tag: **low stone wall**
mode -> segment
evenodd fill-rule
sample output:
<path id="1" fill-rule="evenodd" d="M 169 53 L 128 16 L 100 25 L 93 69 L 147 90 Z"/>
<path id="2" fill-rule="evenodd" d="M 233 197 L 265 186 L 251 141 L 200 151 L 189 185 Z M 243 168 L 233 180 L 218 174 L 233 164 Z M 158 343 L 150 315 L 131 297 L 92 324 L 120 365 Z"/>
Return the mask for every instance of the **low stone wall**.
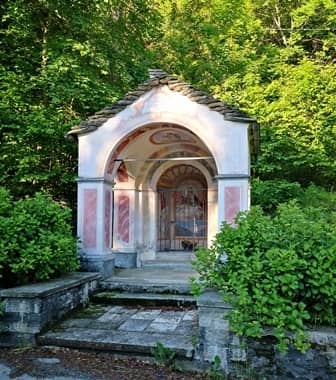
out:
<path id="1" fill-rule="evenodd" d="M 0 346 L 17 346 L 29 344 L 35 344 L 36 335 L 44 328 L 53 322 L 63 317 L 65 314 L 79 306 L 86 304 L 88 301 L 89 294 L 97 288 L 101 275 L 97 273 L 80 273 L 76 272 L 67 275 L 60 278 L 41 283 L 6 289 L 0 291 L 0 297 L 4 303 L 3 308 L 3 314 L 0 318 Z"/>
<path id="2" fill-rule="evenodd" d="M 227 374 L 238 377 L 246 374 L 247 378 L 282 380 L 296 379 L 305 380 L 313 380 L 317 379 L 330 380 L 336 380 L 336 329 L 315 330 L 309 332 L 311 347 L 307 352 L 302 353 L 292 348 L 285 354 L 279 352 L 276 348 L 276 341 L 273 335 L 266 335 L 259 339 L 249 339 L 244 342 L 230 331 L 228 322 L 224 317 L 231 309 L 230 305 L 224 303 L 218 293 L 209 291 L 202 294 L 199 298 L 197 303 L 199 312 L 199 336 L 195 359 L 209 365 L 215 361 L 216 355 L 220 360 L 220 367 Z"/>

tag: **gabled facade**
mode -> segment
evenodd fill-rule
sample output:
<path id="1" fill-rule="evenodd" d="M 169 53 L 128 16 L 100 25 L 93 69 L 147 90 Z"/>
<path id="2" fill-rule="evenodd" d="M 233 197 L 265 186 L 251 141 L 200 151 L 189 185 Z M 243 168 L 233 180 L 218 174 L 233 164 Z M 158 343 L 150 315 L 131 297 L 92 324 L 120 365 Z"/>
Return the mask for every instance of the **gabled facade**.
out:
<path id="1" fill-rule="evenodd" d="M 171 251 L 190 250 L 210 244 L 223 221 L 232 222 L 237 212 L 249 209 L 250 156 L 258 151 L 258 129 L 254 120 L 202 91 L 198 91 L 191 86 L 160 70 L 150 70 L 150 79 L 131 92 L 123 99 L 97 113 L 70 131 L 69 135 L 78 136 L 79 152 L 78 205 L 78 233 L 81 243 L 81 255 L 86 269 L 103 272 L 106 277 L 112 273 L 114 267 L 140 267 L 145 260 L 153 260 L 159 251 Z"/>

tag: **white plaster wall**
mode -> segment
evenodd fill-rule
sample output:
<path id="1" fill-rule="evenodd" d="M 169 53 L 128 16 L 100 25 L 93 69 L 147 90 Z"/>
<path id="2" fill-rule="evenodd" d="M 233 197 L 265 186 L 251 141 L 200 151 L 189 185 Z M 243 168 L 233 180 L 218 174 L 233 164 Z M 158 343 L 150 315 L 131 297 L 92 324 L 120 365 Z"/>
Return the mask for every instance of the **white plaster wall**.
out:
<path id="1" fill-rule="evenodd" d="M 210 111 L 208 107 L 193 102 L 186 97 L 176 92 L 170 91 L 166 85 L 153 90 L 144 95 L 131 105 L 114 117 L 110 119 L 95 131 L 88 134 L 79 136 L 79 177 L 104 177 L 107 164 L 112 150 L 122 139 L 137 128 L 151 123 L 160 122 L 174 123 L 182 126 L 193 132 L 202 140 L 214 157 L 219 174 L 249 174 L 248 124 L 226 121 L 219 113 Z"/>

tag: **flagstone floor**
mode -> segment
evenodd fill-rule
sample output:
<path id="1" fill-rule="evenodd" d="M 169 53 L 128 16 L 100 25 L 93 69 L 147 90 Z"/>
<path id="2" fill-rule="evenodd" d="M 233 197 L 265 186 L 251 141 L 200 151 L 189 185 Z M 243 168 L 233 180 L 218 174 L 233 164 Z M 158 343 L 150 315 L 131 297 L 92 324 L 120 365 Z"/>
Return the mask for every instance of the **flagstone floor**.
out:
<path id="1" fill-rule="evenodd" d="M 166 347 L 174 350 L 183 357 L 192 357 L 194 349 L 193 342 L 197 334 L 197 311 L 193 309 L 187 309 L 147 307 L 112 306 L 98 305 L 94 304 L 84 311 L 80 311 L 61 323 L 53 329 L 40 336 L 39 340 L 41 344 L 56 345 L 81 348 L 93 348 L 145 354 L 149 354 L 159 341 Z"/>

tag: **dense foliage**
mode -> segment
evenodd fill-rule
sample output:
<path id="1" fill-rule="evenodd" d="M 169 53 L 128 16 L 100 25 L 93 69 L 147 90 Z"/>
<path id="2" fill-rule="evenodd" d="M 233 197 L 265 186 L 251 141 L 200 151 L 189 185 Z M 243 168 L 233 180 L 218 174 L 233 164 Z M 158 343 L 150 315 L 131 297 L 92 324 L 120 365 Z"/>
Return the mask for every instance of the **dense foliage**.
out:
<path id="1" fill-rule="evenodd" d="M 5 188 L 0 188 L 0 285 L 7 286 L 48 279 L 70 271 L 77 270 L 79 263 L 76 247 L 76 240 L 72 235 L 70 224 L 70 211 L 47 197 L 39 194 L 31 198 L 27 198 L 14 202 Z"/>
<path id="2" fill-rule="evenodd" d="M 253 180 L 251 184 L 251 203 L 254 205 L 258 205 L 267 213 L 274 213 L 278 205 L 293 199 L 297 199 L 303 197 L 304 191 L 301 186 L 298 182 L 289 182 L 285 180 L 268 180 L 262 181 L 258 178 Z"/>
<path id="3" fill-rule="evenodd" d="M 253 173 L 264 179 L 285 179 L 307 185 L 312 182 L 329 188 L 333 186 L 336 180 L 336 68 L 336 8 L 333 0 L 242 0 L 224 1 L 165 0 L 162 7 L 165 15 L 164 35 L 159 44 L 160 51 L 166 52 L 160 60 L 169 71 L 183 74 L 186 79 L 204 89 L 212 92 L 220 98 L 236 105 L 256 117 L 260 124 L 262 153 Z"/>
<path id="4" fill-rule="evenodd" d="M 176 0 L 108 0 L 104 1 L 94 0 L 4 0 L 0 5 L 0 185 L 7 186 L 16 198 L 42 190 L 47 191 L 55 198 L 64 200 L 70 204 L 75 199 L 76 145 L 63 138 L 72 125 L 120 97 L 137 83 L 145 79 L 149 67 L 160 67 L 185 78 L 196 86 L 213 93 L 223 100 L 238 106 L 257 118 L 261 126 L 262 155 L 252 169 L 261 179 L 296 181 L 304 185 L 314 183 L 331 189 L 336 179 L 336 65 L 336 12 L 333 0 L 234 0 L 230 1 Z"/>
<path id="5" fill-rule="evenodd" d="M 326 211 L 330 218 L 336 217 L 336 192 L 328 191 L 321 187 L 312 184 L 306 188 L 302 186 L 297 182 L 289 182 L 285 180 L 261 180 L 258 178 L 251 180 L 251 201 L 252 205 L 259 205 L 266 214 L 274 214 L 278 206 L 291 200 L 295 199 L 301 207 L 319 207 Z"/>
<path id="6" fill-rule="evenodd" d="M 294 334 L 294 342 L 299 349 L 306 348 L 304 331 L 309 324 L 317 324 L 336 325 L 336 239 L 335 230 L 336 224 L 329 210 L 314 207 L 302 208 L 294 201 L 280 205 L 274 216 L 265 215 L 259 207 L 253 207 L 250 212 L 239 214 L 235 227 L 228 224 L 223 225 L 210 250 L 198 250 L 195 265 L 200 274 L 196 289 L 204 287 L 212 287 L 224 293 L 224 298 L 235 307 L 230 315 L 231 327 L 237 334 L 254 337 L 261 336 L 266 328 L 271 328 L 279 340 L 280 348 L 285 349 L 289 340 L 287 335 L 288 331 Z"/>
<path id="7" fill-rule="evenodd" d="M 144 47 L 153 37 L 158 17 L 149 1 L 139 0 L 122 1 L 116 0 L 101 1 L 97 0 L 38 0 L 33 2 L 24 0 L 4 0 L 0 5 L 0 184 L 8 187 L 16 198 L 42 190 L 47 191 L 57 199 L 64 200 L 70 203 L 75 196 L 75 181 L 77 155 L 75 143 L 68 141 L 63 137 L 73 124 L 121 96 L 138 81 L 145 77 L 150 52 Z"/>

